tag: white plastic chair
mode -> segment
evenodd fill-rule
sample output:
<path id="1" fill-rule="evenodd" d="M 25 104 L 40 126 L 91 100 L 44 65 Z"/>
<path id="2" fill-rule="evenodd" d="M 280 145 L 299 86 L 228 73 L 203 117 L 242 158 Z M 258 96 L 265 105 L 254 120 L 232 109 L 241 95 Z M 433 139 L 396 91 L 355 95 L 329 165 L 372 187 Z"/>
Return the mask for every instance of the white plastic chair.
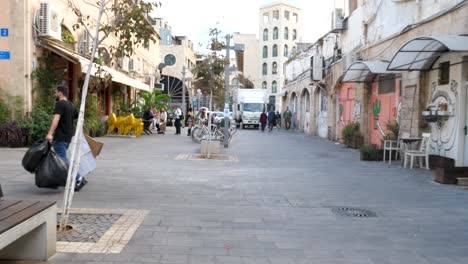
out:
<path id="1" fill-rule="evenodd" d="M 413 167 L 413 164 L 414 158 L 419 158 L 419 164 L 421 168 L 422 166 L 422 158 L 426 159 L 425 160 L 425 167 L 428 171 L 429 169 L 429 158 L 430 140 L 430 136 L 432 136 L 428 133 L 423 133 L 421 142 L 419 150 L 405 150 L 404 155 L 404 169 L 405 167 L 406 169 L 407 165 L 408 158 L 410 158 L 410 169 L 414 168 Z"/>
<path id="2" fill-rule="evenodd" d="M 386 160 L 386 153 L 388 150 L 389 154 L 389 164 L 391 164 L 392 158 L 392 154 L 393 150 L 396 150 L 396 156 L 395 158 L 397 159 L 400 153 L 403 149 L 403 146 L 401 142 L 400 137 L 409 137 L 409 133 L 403 132 L 399 134 L 397 140 L 384 140 L 383 160 L 384 163 Z"/>

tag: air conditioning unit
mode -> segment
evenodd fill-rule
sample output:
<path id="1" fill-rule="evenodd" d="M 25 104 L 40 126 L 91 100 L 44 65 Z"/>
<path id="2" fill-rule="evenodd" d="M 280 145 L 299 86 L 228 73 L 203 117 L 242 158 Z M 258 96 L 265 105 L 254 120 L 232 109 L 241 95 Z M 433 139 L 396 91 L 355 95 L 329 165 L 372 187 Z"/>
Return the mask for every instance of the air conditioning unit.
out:
<path id="1" fill-rule="evenodd" d="M 317 54 L 311 57 L 311 79 L 315 81 L 318 81 L 323 80 L 324 72 L 324 60 L 323 56 Z"/>
<path id="2" fill-rule="evenodd" d="M 344 16 L 343 9 L 337 8 L 332 13 L 332 32 L 336 32 L 335 33 L 342 31 L 344 29 L 344 25 L 343 20 L 344 22 Z"/>
<path id="3" fill-rule="evenodd" d="M 128 70 L 129 72 L 133 72 L 137 69 L 135 69 L 135 65 L 133 64 L 135 64 L 133 59 L 129 59 L 128 62 Z"/>
<path id="4" fill-rule="evenodd" d="M 37 12 L 37 28 L 39 37 L 50 37 L 61 41 L 61 31 L 60 18 L 58 9 L 53 6 L 47 2 L 41 2 L 39 10 Z"/>
<path id="5" fill-rule="evenodd" d="M 129 62 L 129 58 L 128 57 L 124 57 L 119 59 L 119 65 L 120 69 L 124 71 L 128 71 Z"/>
<path id="6" fill-rule="evenodd" d="M 84 30 L 81 38 L 78 44 L 78 53 L 82 55 L 90 55 L 92 52 L 93 44 L 94 44 L 91 36 L 89 31 L 88 30 Z"/>

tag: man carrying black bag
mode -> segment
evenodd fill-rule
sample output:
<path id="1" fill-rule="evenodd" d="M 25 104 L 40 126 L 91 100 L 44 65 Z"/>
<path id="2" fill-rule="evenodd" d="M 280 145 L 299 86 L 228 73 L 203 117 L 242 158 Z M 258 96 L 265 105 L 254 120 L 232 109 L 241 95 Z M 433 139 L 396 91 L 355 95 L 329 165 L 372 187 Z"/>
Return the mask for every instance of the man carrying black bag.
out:
<path id="1" fill-rule="evenodd" d="M 68 89 L 64 86 L 57 86 L 56 91 L 56 100 L 54 112 L 54 117 L 51 124 L 48 134 L 46 138 L 49 143 L 52 143 L 54 149 L 58 156 L 62 158 L 69 166 L 69 161 L 67 157 L 67 150 L 71 141 L 73 134 L 73 122 L 76 116 L 73 104 L 67 100 L 68 94 Z M 79 191 L 87 183 L 86 179 L 78 174 L 76 178 L 75 191 Z"/>

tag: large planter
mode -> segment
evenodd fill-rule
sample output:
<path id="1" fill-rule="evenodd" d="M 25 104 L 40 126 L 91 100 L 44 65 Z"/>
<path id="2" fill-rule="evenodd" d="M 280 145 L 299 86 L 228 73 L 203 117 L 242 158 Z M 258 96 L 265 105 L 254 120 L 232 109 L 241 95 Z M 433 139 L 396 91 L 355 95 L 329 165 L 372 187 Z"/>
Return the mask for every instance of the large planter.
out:
<path id="1" fill-rule="evenodd" d="M 345 139 L 345 143 L 348 147 L 356 149 L 360 148 L 363 144 L 363 137 L 359 135 L 354 135 L 356 136 L 352 136 Z"/>

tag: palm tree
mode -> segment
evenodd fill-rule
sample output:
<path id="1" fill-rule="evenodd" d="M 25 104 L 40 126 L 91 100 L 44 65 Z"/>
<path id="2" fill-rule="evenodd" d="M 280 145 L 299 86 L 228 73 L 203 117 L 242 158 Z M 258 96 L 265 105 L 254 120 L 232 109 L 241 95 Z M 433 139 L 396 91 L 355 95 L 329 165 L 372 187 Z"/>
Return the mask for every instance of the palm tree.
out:
<path id="1" fill-rule="evenodd" d="M 151 107 L 156 107 L 154 108 L 159 109 L 163 106 L 167 109 L 171 101 L 171 97 L 168 95 L 163 93 L 159 90 L 153 89 L 153 91 L 151 92 L 145 91 L 141 91 L 139 92 L 139 96 L 142 100 L 142 102 L 140 102 L 140 106 L 143 107 L 143 110 L 147 110 Z"/>

